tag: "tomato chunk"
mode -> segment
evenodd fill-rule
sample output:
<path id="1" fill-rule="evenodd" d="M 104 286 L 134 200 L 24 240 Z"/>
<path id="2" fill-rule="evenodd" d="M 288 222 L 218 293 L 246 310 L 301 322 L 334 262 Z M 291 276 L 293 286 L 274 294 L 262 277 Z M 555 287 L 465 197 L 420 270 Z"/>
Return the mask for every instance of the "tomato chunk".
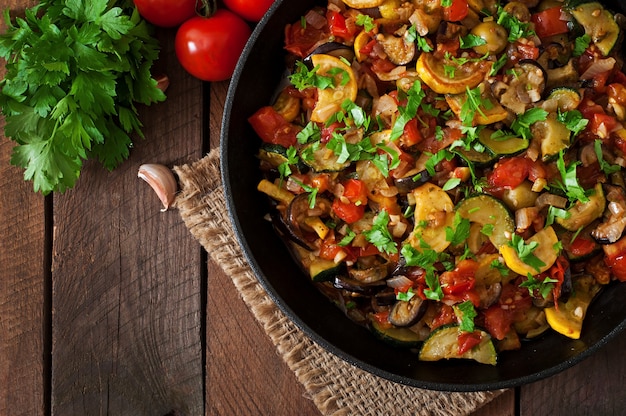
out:
<path id="1" fill-rule="evenodd" d="M 461 21 L 467 17 L 469 13 L 469 5 L 467 0 L 452 0 L 450 5 L 443 8 L 444 12 L 444 19 L 448 21 L 455 22 Z"/>
<path id="2" fill-rule="evenodd" d="M 535 31 L 538 37 L 542 39 L 554 35 L 566 33 L 569 31 L 567 20 L 562 20 L 562 10 L 561 6 L 555 6 L 534 14 L 531 17 L 531 22 L 533 22 L 535 26 Z"/>
<path id="3" fill-rule="evenodd" d="M 271 106 L 267 106 L 261 108 L 247 119 L 255 131 L 263 141 L 267 143 L 276 144 L 288 147 L 296 144 L 297 140 L 298 127 L 286 121 L 284 117 L 280 114 Z"/>

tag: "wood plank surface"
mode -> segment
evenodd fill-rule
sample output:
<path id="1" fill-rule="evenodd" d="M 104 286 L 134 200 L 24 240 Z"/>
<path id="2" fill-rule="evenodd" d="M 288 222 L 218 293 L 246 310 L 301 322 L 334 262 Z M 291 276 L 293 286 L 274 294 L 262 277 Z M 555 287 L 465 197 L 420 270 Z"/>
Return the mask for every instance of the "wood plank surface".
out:
<path id="1" fill-rule="evenodd" d="M 186 229 L 176 211 L 160 213 L 160 203 L 148 185 L 136 177 L 141 163 L 161 163 L 169 166 L 191 162 L 202 156 L 202 84 L 184 73 L 176 61 L 173 51 L 173 31 L 160 31 L 163 51 L 156 71 L 166 70 L 171 80 L 167 101 L 142 110 L 146 141 L 137 141 L 129 159 L 112 172 L 107 172 L 96 163 L 87 163 L 77 186 L 63 195 L 54 195 L 53 291 L 52 402 L 52 413 L 56 415 L 163 415 L 173 410 L 186 415 L 198 415 L 204 413 L 203 372 L 201 337 L 203 326 L 201 308 L 201 249 Z"/>
<path id="2" fill-rule="evenodd" d="M 10 156 L 15 143 L 5 138 L 3 133 L 0 137 L 0 233 L 0 415 L 44 415 L 48 408 L 47 381 L 48 375 L 46 353 L 49 344 L 47 323 L 50 314 L 46 314 L 49 271 L 49 258 L 46 254 L 46 204 L 43 196 L 32 193 L 32 183 L 24 183 L 22 170 L 10 165 Z M 1 5 L 19 13 L 35 1 L 3 0 Z M 0 24 L 0 32 L 7 30 L 3 18 Z M 0 122 L 0 131 L 4 131 L 4 118 Z M 4 65 L 2 65 L 0 75 L 4 77 Z"/>

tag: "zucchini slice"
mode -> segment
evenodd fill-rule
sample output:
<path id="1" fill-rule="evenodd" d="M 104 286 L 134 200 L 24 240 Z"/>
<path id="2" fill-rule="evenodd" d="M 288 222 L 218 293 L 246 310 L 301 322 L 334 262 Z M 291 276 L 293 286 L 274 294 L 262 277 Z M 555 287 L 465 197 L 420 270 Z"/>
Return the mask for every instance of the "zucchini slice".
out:
<path id="1" fill-rule="evenodd" d="M 618 39 L 620 31 L 619 27 L 612 13 L 604 8 L 599 2 L 584 3 L 572 8 L 570 11 L 574 17 L 582 26 L 603 55 L 608 56 Z"/>
<path id="2" fill-rule="evenodd" d="M 561 334 L 573 339 L 579 339 L 581 333 L 583 322 L 588 308 L 595 295 L 601 290 L 601 286 L 591 275 L 582 275 L 574 279 L 573 286 L 574 290 L 567 302 L 558 302 L 558 308 L 554 307 L 546 308 L 545 311 L 547 321 L 551 328 Z"/>
<path id="3" fill-rule="evenodd" d="M 374 320 L 371 320 L 371 329 L 376 336 L 383 341 L 397 347 L 410 348 L 417 348 L 424 340 L 416 333 L 407 328 L 398 328 L 393 326 L 389 327 L 384 326 Z"/>
<path id="4" fill-rule="evenodd" d="M 565 218 L 557 217 L 556 222 L 564 228 L 575 233 L 579 229 L 585 227 L 590 224 L 595 220 L 601 217 L 606 207 L 606 200 L 601 183 L 597 184 L 594 189 L 595 192 L 589 196 L 589 200 L 585 203 L 578 201 L 566 211 L 570 214 Z"/>
<path id="5" fill-rule="evenodd" d="M 540 146 L 543 161 L 549 161 L 555 158 L 561 150 L 565 150 L 571 146 L 571 132 L 564 124 L 557 120 L 555 113 L 551 113 L 546 120 L 536 122 L 532 125 L 531 130 L 534 137 L 540 140 Z"/>
<path id="6" fill-rule="evenodd" d="M 486 61 L 472 61 L 459 65 L 450 60 L 436 58 L 433 53 L 422 53 L 418 59 L 416 65 L 416 70 L 421 80 L 437 93 L 442 94 L 461 94 L 468 88 L 472 89 L 479 85 L 484 79 L 486 75 L 491 69 L 491 64 Z M 454 73 L 452 77 L 449 68 L 454 68 Z"/>
<path id="7" fill-rule="evenodd" d="M 508 137 L 499 139 L 494 136 L 495 131 L 487 128 L 480 131 L 478 138 L 479 142 L 485 146 L 490 152 L 498 156 L 510 156 L 518 154 L 527 149 L 529 145 L 529 140 L 521 137 Z"/>
<path id="8" fill-rule="evenodd" d="M 564 112 L 576 109 L 582 101 L 582 97 L 579 91 L 576 88 L 560 86 L 562 87 L 557 87 L 551 90 L 543 106 L 552 105 L 556 108 L 554 109 L 549 109 L 548 111 L 554 112 L 558 109 Z"/>
<path id="9" fill-rule="evenodd" d="M 316 172 L 339 172 L 345 169 L 350 165 L 349 161 L 341 163 L 339 161 L 339 157 L 330 149 L 329 149 L 324 145 L 319 142 L 314 142 L 303 146 L 300 150 L 300 158 L 304 164 L 308 166 Z"/>
<path id="10" fill-rule="evenodd" d="M 419 359 L 423 361 L 437 361 L 443 359 L 468 359 L 477 361 L 478 363 L 496 365 L 497 361 L 497 354 L 491 336 L 486 332 L 480 329 L 480 343 L 462 354 L 459 354 L 458 336 L 461 332 L 457 324 L 449 326 L 443 326 L 433 331 L 424 343 L 419 354 Z"/>
<path id="11" fill-rule="evenodd" d="M 345 263 L 336 263 L 332 260 L 316 259 L 310 263 L 309 268 L 308 266 L 310 276 L 313 282 L 318 282 L 329 281 L 334 280 L 335 277 L 340 274 L 345 270 Z"/>
<path id="12" fill-rule="evenodd" d="M 456 211 L 463 217 L 472 222 L 480 224 L 483 228 L 485 233 L 496 248 L 500 247 L 508 242 L 515 229 L 514 221 L 507 207 L 499 200 L 487 194 L 481 194 L 465 198 L 457 204 Z"/>

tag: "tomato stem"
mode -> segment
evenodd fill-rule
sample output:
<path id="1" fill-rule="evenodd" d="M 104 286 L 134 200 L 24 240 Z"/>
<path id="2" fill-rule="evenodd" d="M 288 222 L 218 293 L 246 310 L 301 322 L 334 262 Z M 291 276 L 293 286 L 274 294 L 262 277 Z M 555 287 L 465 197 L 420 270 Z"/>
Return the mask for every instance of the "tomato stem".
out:
<path id="1" fill-rule="evenodd" d="M 199 15 L 205 17 L 209 17 L 214 14 L 217 10 L 217 0 L 196 0 L 196 10 Z"/>

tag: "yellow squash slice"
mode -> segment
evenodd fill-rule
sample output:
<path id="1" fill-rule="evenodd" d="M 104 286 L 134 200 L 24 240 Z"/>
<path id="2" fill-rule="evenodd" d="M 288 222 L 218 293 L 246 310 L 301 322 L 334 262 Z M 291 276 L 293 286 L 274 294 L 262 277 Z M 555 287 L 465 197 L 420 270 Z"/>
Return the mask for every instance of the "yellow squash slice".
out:
<path id="1" fill-rule="evenodd" d="M 436 58 L 433 53 L 422 53 L 418 59 L 416 65 L 416 69 L 420 78 L 434 91 L 440 94 L 459 94 L 465 92 L 467 88 L 471 89 L 476 87 L 484 80 L 486 75 L 491 68 L 491 64 L 486 61 L 470 61 L 460 64 L 451 60 L 441 59 Z"/>
<path id="2" fill-rule="evenodd" d="M 559 240 L 552 226 L 548 226 L 529 238 L 525 243 L 529 244 L 533 242 L 537 242 L 539 246 L 531 253 L 545 264 L 538 270 L 532 266 L 524 262 L 519 256 L 517 252 L 514 248 L 507 244 L 502 245 L 499 249 L 507 267 L 516 273 L 525 276 L 529 274 L 534 275 L 541 273 L 547 270 L 553 265 L 557 258 L 559 253 L 555 247 Z"/>
<path id="3" fill-rule="evenodd" d="M 414 230 L 409 237 L 408 241 L 416 250 L 421 251 L 424 243 L 428 245 L 431 249 L 441 253 L 451 244 L 446 238 L 446 227 L 452 227 L 454 219 L 454 205 L 448 194 L 441 188 L 431 183 L 427 183 L 413 190 L 413 196 L 415 200 L 415 208 L 414 212 L 415 226 Z"/>
<path id="4" fill-rule="evenodd" d="M 384 0 L 342 0 L 346 5 L 352 8 L 359 9 L 361 9 L 377 7 L 384 3 Z"/>
<path id="5" fill-rule="evenodd" d="M 589 305 L 601 287 L 593 277 L 588 275 L 584 275 L 575 279 L 573 283 L 574 290 L 567 302 L 559 302 L 558 308 L 552 307 L 545 309 L 546 319 L 551 328 L 561 334 L 573 339 L 579 339 L 581 332 L 584 319 Z"/>
<path id="6" fill-rule="evenodd" d="M 311 121 L 324 123 L 333 115 L 341 110 L 342 103 L 347 99 L 354 101 L 356 98 L 358 90 L 356 79 L 351 67 L 339 58 L 330 55 L 322 54 L 317 54 L 312 56 L 312 63 L 314 67 L 319 67 L 317 74 L 325 76 L 333 76 L 335 79 L 335 88 L 318 89 L 318 100 L 312 112 L 311 117 Z"/>

